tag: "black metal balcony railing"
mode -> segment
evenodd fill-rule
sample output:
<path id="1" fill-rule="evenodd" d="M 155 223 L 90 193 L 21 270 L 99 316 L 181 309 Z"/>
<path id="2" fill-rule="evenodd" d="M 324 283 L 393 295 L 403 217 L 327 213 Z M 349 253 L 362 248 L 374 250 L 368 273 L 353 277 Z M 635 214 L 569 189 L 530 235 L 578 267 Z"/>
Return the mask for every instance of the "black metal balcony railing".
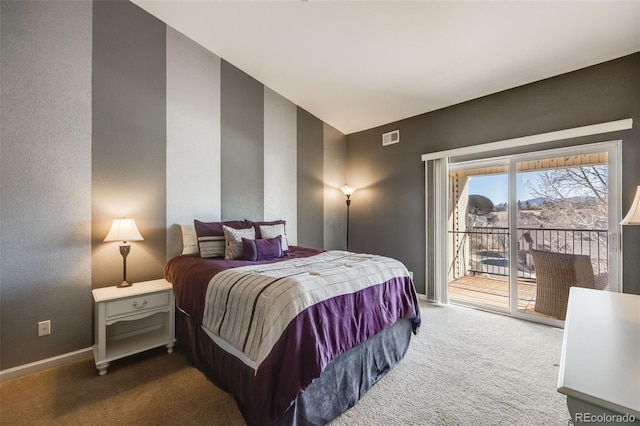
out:
<path id="1" fill-rule="evenodd" d="M 535 272 L 529 249 L 535 249 L 575 254 L 585 254 L 591 256 L 594 273 L 600 274 L 608 271 L 608 231 L 599 229 L 569 229 L 517 228 L 518 252 L 518 278 L 535 278 Z M 471 231 L 449 231 L 454 237 L 456 251 L 454 260 L 457 270 L 463 269 L 469 272 L 509 276 L 509 228 L 489 227 L 476 227 Z"/>

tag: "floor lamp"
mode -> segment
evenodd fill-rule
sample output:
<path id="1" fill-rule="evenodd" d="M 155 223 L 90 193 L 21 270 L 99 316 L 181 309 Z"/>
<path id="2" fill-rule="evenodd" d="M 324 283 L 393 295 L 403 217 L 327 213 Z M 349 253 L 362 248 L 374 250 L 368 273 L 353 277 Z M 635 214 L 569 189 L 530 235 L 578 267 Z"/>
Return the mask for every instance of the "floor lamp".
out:
<path id="1" fill-rule="evenodd" d="M 346 197 L 347 212 L 346 231 L 346 246 L 347 252 L 349 249 L 349 212 L 351 201 L 350 196 L 355 192 L 356 188 L 350 187 L 349 185 L 345 184 L 341 189 L 345 195 Z"/>

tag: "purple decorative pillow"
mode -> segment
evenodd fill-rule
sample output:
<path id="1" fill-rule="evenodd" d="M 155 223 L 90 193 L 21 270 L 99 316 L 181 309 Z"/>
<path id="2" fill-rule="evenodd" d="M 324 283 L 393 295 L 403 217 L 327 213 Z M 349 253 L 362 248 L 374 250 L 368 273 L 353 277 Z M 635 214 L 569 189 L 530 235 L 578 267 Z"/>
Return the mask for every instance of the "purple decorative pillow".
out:
<path id="1" fill-rule="evenodd" d="M 244 221 L 253 226 L 255 230 L 257 239 L 269 239 L 274 238 L 278 235 L 281 235 L 282 249 L 285 254 L 289 251 L 289 247 L 286 232 L 286 221 L 284 220 L 265 221 L 257 222 L 246 220 Z"/>
<path id="2" fill-rule="evenodd" d="M 270 239 L 252 239 L 242 238 L 243 249 L 244 253 L 244 259 L 249 261 L 268 260 L 283 257 L 282 245 L 280 236 Z"/>
<path id="3" fill-rule="evenodd" d="M 194 220 L 194 226 L 197 237 L 199 250 L 201 258 L 220 257 L 224 257 L 226 247 L 223 229 L 223 225 L 236 229 L 246 229 L 252 227 L 253 225 L 244 221 L 204 222 L 198 220 Z"/>

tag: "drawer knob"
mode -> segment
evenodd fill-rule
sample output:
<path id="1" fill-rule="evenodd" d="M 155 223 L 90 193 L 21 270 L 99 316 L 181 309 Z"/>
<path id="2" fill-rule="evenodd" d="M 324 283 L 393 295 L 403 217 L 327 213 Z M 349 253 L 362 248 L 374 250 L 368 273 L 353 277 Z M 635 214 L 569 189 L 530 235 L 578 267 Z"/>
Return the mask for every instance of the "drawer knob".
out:
<path id="1" fill-rule="evenodd" d="M 138 304 L 138 302 L 136 301 L 133 302 L 132 306 L 137 309 L 140 309 L 144 307 L 148 302 L 147 300 L 144 300 L 142 304 Z"/>

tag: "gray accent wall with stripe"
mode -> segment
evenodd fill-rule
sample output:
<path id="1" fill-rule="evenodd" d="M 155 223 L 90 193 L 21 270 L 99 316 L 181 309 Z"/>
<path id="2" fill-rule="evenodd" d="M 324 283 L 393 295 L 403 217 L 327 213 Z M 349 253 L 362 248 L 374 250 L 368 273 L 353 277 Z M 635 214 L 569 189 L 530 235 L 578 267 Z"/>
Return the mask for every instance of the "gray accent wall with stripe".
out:
<path id="1" fill-rule="evenodd" d="M 264 88 L 262 84 L 237 68 L 223 60 L 221 68 L 221 174 L 222 220 L 234 220 L 238 219 L 263 220 L 264 214 Z"/>
<path id="2" fill-rule="evenodd" d="M 0 259 L 0 370 L 91 346 L 92 327 L 91 268 L 91 112 L 92 4 L 87 2 L 17 2 L 1 1 L 0 6 L 1 61 L 0 67 Z M 51 320 L 51 335 L 37 337 L 37 321 Z"/>
<path id="3" fill-rule="evenodd" d="M 127 260 L 127 280 L 134 282 L 157 278 L 163 269 L 166 256 L 166 60 L 165 25 L 157 19 L 150 19 L 147 13 L 129 2 L 114 2 L 96 1 L 93 12 L 93 35 L 92 122 L 93 126 L 92 149 L 92 234 L 93 250 L 92 271 L 94 288 L 108 286 L 122 281 L 122 261 L 117 242 L 104 244 L 103 240 L 114 218 L 130 217 L 135 219 L 145 241 L 131 243 L 131 252 Z"/>
<path id="4" fill-rule="evenodd" d="M 324 163 L 324 146 L 323 123 L 317 118 L 302 108 L 298 108 L 297 117 L 297 138 L 298 142 L 297 153 L 297 192 L 298 230 L 298 239 L 299 245 L 309 247 L 322 248 L 324 243 L 324 220 L 323 216 L 324 202 L 324 185 L 323 181 Z"/>
<path id="5" fill-rule="evenodd" d="M 0 250 L 1 256 L 0 371 L 87 348 L 93 345 L 92 288 L 115 285 L 122 279 L 122 260 L 116 243 L 102 242 L 114 217 L 134 217 L 145 241 L 133 242 L 127 261 L 127 277 L 131 282 L 163 277 L 165 260 L 181 252 L 180 224 L 193 224 L 193 218 L 211 222 L 223 219 L 286 220 L 290 243 L 322 248 L 326 242 L 336 247 L 345 236 L 339 212 L 333 212 L 333 201 L 325 198 L 324 177 L 343 174 L 345 136 L 232 65 L 127 1 L 4 2 L 0 3 L 2 137 L 0 183 Z M 51 336 L 37 337 L 37 321 L 51 319 Z M 334 164 L 326 169 L 326 157 Z"/>
<path id="6" fill-rule="evenodd" d="M 414 271 L 418 291 L 425 292 L 424 166 L 419 155 L 429 152 L 631 117 L 636 123 L 632 130 L 604 136 L 623 140 L 623 209 L 628 209 L 640 178 L 640 77 L 640 53 L 345 137 L 324 122 L 127 1 L 1 1 L 0 6 L 0 120 L 0 371 L 91 347 L 93 343 L 92 288 L 114 285 L 121 280 L 121 262 L 116 243 L 102 243 L 113 218 L 134 216 L 145 240 L 133 244 L 128 260 L 129 277 L 132 281 L 162 277 L 165 261 L 181 251 L 179 224 L 191 224 L 193 219 L 287 219 L 289 240 L 301 246 L 342 249 L 346 223 L 344 198 L 337 188 L 346 182 L 360 188 L 351 198 L 350 250 L 394 256 Z M 623 228 L 625 292 L 640 293 L 640 266 L 634 257 L 640 244 L 640 226 Z M 381 133 L 401 129 L 401 144 L 381 148 Z M 37 338 L 37 321 L 51 320 L 51 335 Z"/>

